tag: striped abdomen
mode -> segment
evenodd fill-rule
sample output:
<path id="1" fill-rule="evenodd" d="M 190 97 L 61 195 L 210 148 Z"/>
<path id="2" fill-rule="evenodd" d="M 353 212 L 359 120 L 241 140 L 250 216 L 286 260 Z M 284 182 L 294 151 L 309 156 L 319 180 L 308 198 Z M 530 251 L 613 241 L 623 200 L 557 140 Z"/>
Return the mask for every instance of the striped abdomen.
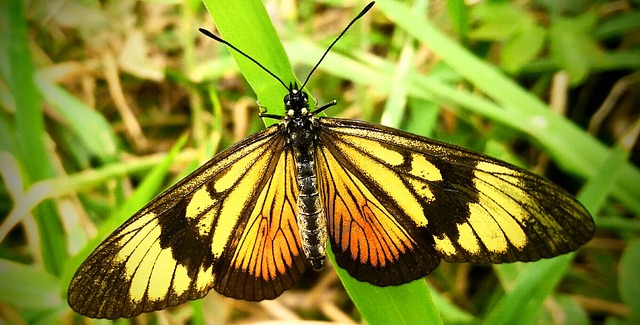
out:
<path id="1" fill-rule="evenodd" d="M 304 152 L 296 151 L 297 182 L 298 180 L 299 193 L 297 203 L 298 208 L 297 215 L 298 226 L 302 242 L 303 250 L 311 265 L 314 270 L 320 270 L 323 266 L 326 253 L 326 242 L 327 238 L 326 221 L 324 217 L 318 189 L 315 168 L 315 164 L 311 150 Z"/>

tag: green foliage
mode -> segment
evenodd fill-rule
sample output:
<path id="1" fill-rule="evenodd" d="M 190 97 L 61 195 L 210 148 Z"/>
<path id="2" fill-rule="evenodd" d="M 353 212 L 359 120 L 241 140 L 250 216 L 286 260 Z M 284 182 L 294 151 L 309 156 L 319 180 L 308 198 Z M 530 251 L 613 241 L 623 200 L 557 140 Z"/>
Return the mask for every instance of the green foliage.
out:
<path id="1" fill-rule="evenodd" d="M 595 26 L 597 17 L 590 12 L 575 18 L 556 18 L 549 31 L 550 43 L 550 52 L 553 60 L 561 69 L 566 70 L 570 77 L 572 84 L 583 82 L 589 72 L 601 58 L 603 54 L 592 34 L 593 29 Z"/>
<path id="2" fill-rule="evenodd" d="M 527 11 L 523 8 L 515 6 L 509 3 L 494 3 L 488 2 L 476 7 L 473 11 L 473 19 L 479 24 L 473 30 L 469 37 L 475 40 L 495 42 L 502 45 L 500 52 L 500 61 L 502 68 L 509 72 L 516 73 L 536 58 L 538 57 L 543 48 L 546 32 Z"/>
<path id="3" fill-rule="evenodd" d="M 608 54 L 603 43 L 603 39 L 620 37 L 638 27 L 637 11 L 626 12 L 614 17 L 607 17 L 607 21 L 601 21 L 596 8 L 588 6 L 584 3 L 563 1 L 545 2 L 551 11 L 545 23 L 540 21 L 535 12 L 514 2 L 491 2 L 487 1 L 473 7 L 471 15 L 476 27 L 471 30 L 470 37 L 475 40 L 491 42 L 499 53 L 500 66 L 506 71 L 516 75 L 539 64 L 546 62 L 553 65 L 553 69 L 562 70 L 569 74 L 572 86 L 582 84 L 590 73 L 606 66 L 610 68 L 623 66 L 639 68 L 640 58 L 619 60 L 619 56 L 638 54 L 637 48 L 627 49 L 623 48 Z M 561 14 L 568 11 L 573 14 Z"/>

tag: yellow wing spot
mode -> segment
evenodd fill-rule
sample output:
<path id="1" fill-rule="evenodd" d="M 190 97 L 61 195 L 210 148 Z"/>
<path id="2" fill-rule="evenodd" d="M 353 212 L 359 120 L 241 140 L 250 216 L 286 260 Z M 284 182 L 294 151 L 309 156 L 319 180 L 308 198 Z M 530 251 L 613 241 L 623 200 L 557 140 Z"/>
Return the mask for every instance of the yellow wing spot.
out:
<path id="1" fill-rule="evenodd" d="M 432 201 L 436 198 L 434 194 L 431 190 L 429 186 L 426 182 L 422 182 L 418 180 L 410 178 L 411 179 L 407 179 L 408 182 L 413 188 L 420 196 L 422 200 L 427 199 L 428 201 Z"/>
<path id="2" fill-rule="evenodd" d="M 127 272 L 130 277 L 136 266 L 132 264 L 140 261 L 143 256 L 143 252 L 138 248 L 144 241 L 148 248 L 148 241 L 151 240 L 156 239 L 160 232 L 156 218 L 156 213 L 150 212 L 141 216 L 134 222 L 126 227 L 121 233 L 127 233 L 115 245 L 121 249 L 115 257 L 115 262 L 127 262 L 132 269 L 131 273 Z M 155 234 L 156 238 L 152 238 Z"/>
<path id="3" fill-rule="evenodd" d="M 352 146 L 356 147 L 371 156 L 379 159 L 385 162 L 390 165 L 395 166 L 401 166 L 404 162 L 404 157 L 398 152 L 390 149 L 384 146 L 380 142 L 376 141 L 369 140 L 365 138 L 359 137 L 346 136 L 341 138 L 342 141 L 346 141 Z"/>
<path id="4" fill-rule="evenodd" d="M 154 212 L 147 212 L 146 214 L 142 215 L 120 232 L 118 233 L 126 234 L 119 241 L 117 246 L 121 248 L 119 256 L 127 257 L 137 247 L 134 245 L 130 245 L 127 243 L 129 239 L 133 237 L 138 238 L 144 237 L 143 235 L 149 232 L 152 228 L 148 228 L 145 230 L 141 230 L 142 228 L 149 227 L 149 223 L 156 220 L 157 216 Z M 142 232 L 140 236 L 138 232 Z"/>
<path id="5" fill-rule="evenodd" d="M 527 245 L 527 237 L 521 226 L 515 218 L 523 218 L 517 214 L 525 213 L 523 208 L 514 201 L 497 200 L 498 203 L 494 202 L 499 196 L 490 197 L 483 193 L 479 198 L 480 200 L 478 204 L 473 204 L 469 207 L 472 212 L 472 217 L 474 213 L 478 215 L 478 219 L 482 218 L 486 221 L 496 226 L 495 231 L 500 232 L 501 236 L 505 236 L 514 247 L 521 248 Z M 502 205 L 501 201 L 512 203 L 506 207 Z M 486 240 L 482 236 L 483 243 Z"/>
<path id="6" fill-rule="evenodd" d="M 255 160 L 254 166 L 244 166 L 246 161 L 250 162 L 254 159 L 244 159 L 238 160 L 244 164 L 237 164 L 243 168 L 236 170 L 235 166 L 224 176 L 234 179 L 236 182 L 240 174 L 246 173 L 230 192 L 221 205 L 219 214 L 224 217 L 219 219 L 215 232 L 212 237 L 211 251 L 214 257 L 218 258 L 224 253 L 228 240 L 235 231 L 240 214 L 247 203 L 253 195 L 253 192 L 257 184 L 259 184 L 264 176 L 269 157 L 266 155 L 262 155 Z"/>
<path id="7" fill-rule="evenodd" d="M 204 185 L 192 195 L 186 209 L 186 218 L 190 219 L 199 217 L 206 209 L 216 204 L 216 200 L 213 200 L 206 187 Z"/>
<path id="8" fill-rule="evenodd" d="M 162 249 L 158 241 L 161 231 L 156 220 L 152 219 L 146 227 L 150 228 L 146 234 L 140 232 L 129 242 L 127 246 L 132 245 L 134 248 L 133 253 L 129 256 L 125 266 L 125 271 L 131 281 L 130 294 L 132 300 L 139 301 L 143 299 L 150 279 L 156 257 L 159 255 Z"/>
<path id="9" fill-rule="evenodd" d="M 435 247 L 438 251 L 445 255 L 452 256 L 456 255 L 457 251 L 449 237 L 443 234 L 442 238 L 436 237 L 434 237 Z"/>
<path id="10" fill-rule="evenodd" d="M 207 214 L 200 218 L 196 226 L 197 226 L 198 232 L 200 236 L 207 237 L 212 230 L 213 221 L 215 216 L 217 215 L 219 207 L 217 206 L 216 206 L 211 208 L 211 210 L 207 212 Z"/>
<path id="11" fill-rule="evenodd" d="M 531 196 L 518 186 L 519 181 L 515 176 L 517 172 L 504 167 L 486 163 L 482 163 L 477 166 L 483 169 L 474 172 L 474 185 L 480 194 L 478 204 L 488 211 L 477 212 L 483 214 L 491 214 L 485 218 L 491 218 L 497 223 L 504 233 L 511 244 L 518 248 L 526 246 L 527 242 L 527 238 L 525 233 L 520 224 L 532 218 L 545 222 L 547 218 L 541 215 L 539 210 L 537 210 L 538 204 L 532 200 Z M 555 229 L 559 229 L 559 225 L 552 220 L 547 223 L 547 227 Z M 483 171 L 490 171 L 502 174 L 499 176 L 483 172 Z M 505 181 L 505 178 L 509 178 L 509 182 Z"/>
<path id="12" fill-rule="evenodd" d="M 201 266 L 198 275 L 197 273 L 196 289 L 201 292 L 208 289 L 213 282 L 215 278 L 212 267 L 210 267 L 206 269 Z"/>
<path id="13" fill-rule="evenodd" d="M 459 245 L 467 251 L 471 253 L 476 254 L 480 252 L 480 246 L 478 242 L 478 239 L 474 233 L 472 227 L 467 223 L 462 223 L 457 226 L 457 228 L 459 235 L 458 241 Z"/>
<path id="14" fill-rule="evenodd" d="M 496 164 L 488 162 L 480 161 L 476 166 L 476 170 L 481 170 L 488 173 L 503 174 L 511 175 L 518 172 L 512 169 Z"/>
<path id="15" fill-rule="evenodd" d="M 415 176 L 424 180 L 432 182 L 438 181 L 442 181 L 443 179 L 439 169 L 432 163 L 426 159 L 423 155 L 417 154 L 413 154 L 411 161 L 411 168 L 410 173 Z"/>
<path id="16" fill-rule="evenodd" d="M 164 299 L 167 295 L 172 281 L 173 273 L 177 262 L 172 255 L 171 249 L 161 249 L 158 241 L 157 241 L 147 255 L 144 263 L 152 268 L 150 277 L 148 279 L 148 297 L 152 300 L 159 300 Z"/>
<path id="17" fill-rule="evenodd" d="M 523 190 L 520 186 L 520 179 L 517 178 L 518 172 L 504 167 L 488 163 L 482 162 L 477 165 L 477 169 L 474 173 L 474 185 L 479 192 L 496 201 L 505 211 L 509 211 L 514 218 L 521 222 L 529 218 L 531 213 L 526 210 L 525 207 L 534 207 L 538 204 L 532 200 L 530 195 Z"/>
<path id="18" fill-rule="evenodd" d="M 197 221 L 198 222 L 196 226 L 200 236 L 206 237 L 210 234 L 214 216 L 218 213 L 217 201 L 212 198 L 206 187 L 202 187 L 194 193 L 187 206 L 185 218 L 192 219 L 200 217 Z M 210 210 L 204 215 L 200 215 L 208 209 Z"/>
<path id="19" fill-rule="evenodd" d="M 474 181 L 474 185 L 481 195 L 480 204 L 489 206 L 493 214 L 506 215 L 503 219 L 509 218 L 515 221 L 523 222 L 530 218 L 531 212 L 527 211 L 525 207 L 530 207 L 535 209 L 537 205 L 525 192 L 518 188 L 513 186 L 498 188 L 502 185 L 500 180 L 490 175 L 478 175 L 477 172 Z"/>
<path id="20" fill-rule="evenodd" d="M 374 181 L 384 180 L 385 184 L 378 184 L 380 189 L 394 192 L 387 192 L 387 195 L 395 200 L 400 208 L 419 226 L 423 227 L 427 225 L 428 221 L 423 213 L 423 209 L 418 200 L 409 190 L 398 175 L 384 165 L 372 159 L 368 156 L 365 156 L 340 142 L 333 144 L 341 148 L 345 154 L 346 158 L 368 178 Z M 335 164 L 330 164 L 330 166 L 340 166 L 336 161 Z M 363 184 L 361 188 L 366 188 Z"/>
<path id="21" fill-rule="evenodd" d="M 501 229 L 492 216 L 488 214 L 484 207 L 480 204 L 474 203 L 469 205 L 469 210 L 470 214 L 468 220 L 468 222 L 475 231 L 477 235 L 484 245 L 489 251 L 501 253 L 506 252 L 508 248 L 507 241 Z"/>
<path id="22" fill-rule="evenodd" d="M 264 157 L 264 150 L 253 150 L 262 146 L 264 141 L 259 141 L 241 149 L 242 153 L 238 154 L 245 157 L 235 160 L 229 169 L 222 174 L 222 177 L 216 179 L 213 185 L 215 191 L 219 193 L 224 192 L 234 187 L 235 183 L 242 174 L 255 164 L 258 164 L 258 160 Z M 227 164 L 223 161 L 218 164 L 221 165 L 225 165 Z"/>
<path id="23" fill-rule="evenodd" d="M 186 267 L 182 265 L 178 264 L 175 271 L 172 288 L 175 293 L 179 296 L 185 293 L 190 287 L 192 280 L 188 275 L 188 271 Z"/>

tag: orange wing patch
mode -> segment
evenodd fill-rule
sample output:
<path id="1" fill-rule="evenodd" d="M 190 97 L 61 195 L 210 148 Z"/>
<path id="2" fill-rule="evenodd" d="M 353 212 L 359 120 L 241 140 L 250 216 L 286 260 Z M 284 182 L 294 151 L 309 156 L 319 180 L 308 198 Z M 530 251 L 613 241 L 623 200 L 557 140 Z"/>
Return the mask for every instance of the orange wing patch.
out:
<path id="1" fill-rule="evenodd" d="M 296 220 L 296 200 L 298 191 L 295 176 L 295 165 L 293 154 L 286 149 L 266 175 L 274 175 L 270 178 L 250 180 L 256 183 L 265 182 L 261 192 L 254 194 L 258 197 L 251 205 L 243 224 L 237 225 L 237 231 L 228 250 L 230 255 L 223 258 L 227 261 L 220 275 L 221 279 L 216 285 L 216 291 L 228 296 L 248 300 L 274 299 L 285 290 L 293 287 L 306 267 Z"/>
<path id="2" fill-rule="evenodd" d="M 416 236 L 417 228 L 409 222 L 403 225 L 389 211 L 381 202 L 379 197 L 375 196 L 344 161 L 339 161 L 327 147 L 320 146 L 316 154 L 319 186 L 324 202 L 330 240 L 338 265 L 346 270 L 356 279 L 381 286 L 405 283 L 423 276 L 438 265 L 439 259 L 434 252 L 428 250 L 431 246 L 421 241 L 420 236 Z"/>

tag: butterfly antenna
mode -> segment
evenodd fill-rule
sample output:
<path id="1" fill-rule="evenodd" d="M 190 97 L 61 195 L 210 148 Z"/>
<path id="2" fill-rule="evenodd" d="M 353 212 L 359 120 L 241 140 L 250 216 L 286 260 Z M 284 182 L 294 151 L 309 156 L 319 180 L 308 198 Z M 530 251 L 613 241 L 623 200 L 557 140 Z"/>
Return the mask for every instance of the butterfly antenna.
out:
<path id="1" fill-rule="evenodd" d="M 371 9 L 375 2 L 370 2 L 356 17 L 352 19 L 352 20 L 330 45 L 308 75 L 300 89 L 303 89 L 311 76 L 332 48 L 354 23 L 362 17 Z"/>
<path id="2" fill-rule="evenodd" d="M 250 60 L 281 83 L 285 88 L 285 89 L 289 90 L 286 84 L 276 75 L 256 60 L 227 41 L 219 37 L 207 30 L 199 27 L 199 31 L 205 35 L 217 41 L 226 45 L 234 50 L 246 58 Z"/>

